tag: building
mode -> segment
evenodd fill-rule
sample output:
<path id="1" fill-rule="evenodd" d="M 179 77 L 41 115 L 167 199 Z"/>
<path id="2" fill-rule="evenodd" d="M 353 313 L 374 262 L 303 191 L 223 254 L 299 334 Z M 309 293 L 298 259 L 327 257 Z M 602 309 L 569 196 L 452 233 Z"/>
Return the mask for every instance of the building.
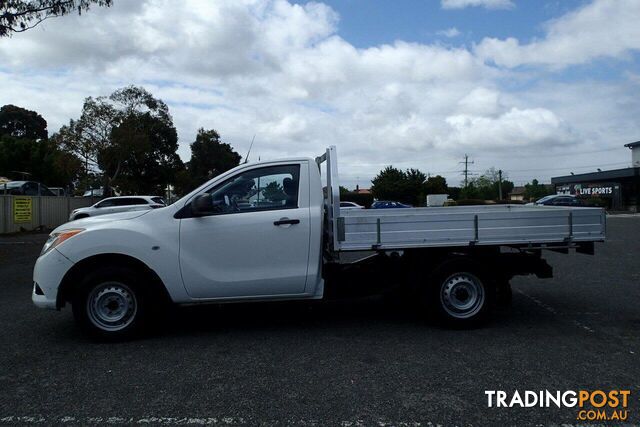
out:
<path id="1" fill-rule="evenodd" d="M 512 201 L 524 201 L 525 187 L 523 186 L 515 186 L 512 190 L 508 195 L 509 200 Z"/>
<path id="2" fill-rule="evenodd" d="M 371 190 L 370 189 L 360 188 L 359 189 L 359 185 L 356 185 L 356 190 L 355 188 L 354 193 L 361 194 L 371 194 Z"/>
<path id="3" fill-rule="evenodd" d="M 579 174 L 574 174 L 552 178 L 551 181 L 558 194 L 571 194 L 587 200 L 600 199 L 611 210 L 627 210 L 640 213 L 640 141 L 625 144 L 631 151 L 631 167 L 619 169 Z"/>

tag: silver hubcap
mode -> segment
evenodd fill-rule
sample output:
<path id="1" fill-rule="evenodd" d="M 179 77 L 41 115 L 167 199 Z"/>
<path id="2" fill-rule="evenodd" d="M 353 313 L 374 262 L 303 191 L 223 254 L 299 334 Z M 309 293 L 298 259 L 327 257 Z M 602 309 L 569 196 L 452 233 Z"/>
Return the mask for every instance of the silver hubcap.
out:
<path id="1" fill-rule="evenodd" d="M 137 302 L 134 294 L 129 287 L 122 283 L 118 282 L 106 282 L 94 288 L 87 301 L 87 310 L 89 318 L 94 325 L 100 329 L 111 332 L 121 330 L 127 327 L 135 318 L 137 311 Z"/>
<path id="2" fill-rule="evenodd" d="M 448 277 L 443 283 L 441 287 L 440 297 L 443 308 L 447 313 L 453 317 L 462 319 L 471 317 L 478 313 L 483 307 L 485 299 L 485 293 L 481 281 L 476 277 L 469 273 L 457 273 Z"/>

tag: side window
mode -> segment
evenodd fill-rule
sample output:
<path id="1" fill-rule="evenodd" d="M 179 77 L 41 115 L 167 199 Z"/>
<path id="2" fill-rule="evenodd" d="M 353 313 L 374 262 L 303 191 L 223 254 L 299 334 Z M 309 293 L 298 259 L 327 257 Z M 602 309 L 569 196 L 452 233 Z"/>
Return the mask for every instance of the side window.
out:
<path id="1" fill-rule="evenodd" d="M 58 194 L 56 194 L 51 190 L 47 187 L 43 185 L 40 186 L 41 194 L 41 195 L 46 196 L 55 196 Z"/>
<path id="2" fill-rule="evenodd" d="M 107 199 L 100 202 L 100 203 L 96 205 L 96 208 L 101 208 L 110 207 L 114 206 L 114 199 Z"/>
<path id="3" fill-rule="evenodd" d="M 116 207 L 117 206 L 128 206 L 132 205 L 137 204 L 137 199 L 133 198 L 125 197 L 127 198 L 122 198 L 114 199 Z"/>
<path id="4" fill-rule="evenodd" d="M 131 197 L 129 205 L 148 205 L 149 203 L 146 199 L 140 198 L 132 198 Z"/>
<path id="5" fill-rule="evenodd" d="M 214 204 L 221 214 L 298 208 L 299 175 L 300 169 L 299 165 L 282 165 L 254 169 L 244 172 L 229 179 L 208 191 L 212 194 Z"/>
<path id="6" fill-rule="evenodd" d="M 38 184 L 34 182 L 27 182 L 24 186 L 24 194 L 30 196 L 37 196 L 39 195 L 38 190 Z"/>

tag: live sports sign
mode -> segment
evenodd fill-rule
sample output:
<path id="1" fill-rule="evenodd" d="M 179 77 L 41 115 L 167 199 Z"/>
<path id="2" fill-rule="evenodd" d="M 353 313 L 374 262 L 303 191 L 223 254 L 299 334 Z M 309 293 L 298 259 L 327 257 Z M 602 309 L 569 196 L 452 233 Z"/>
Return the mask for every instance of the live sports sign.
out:
<path id="1" fill-rule="evenodd" d="M 613 197 L 617 195 L 620 189 L 619 184 L 611 183 L 586 183 L 584 184 L 569 184 L 558 187 L 557 192 L 560 194 L 569 194 L 577 196 L 590 197 Z"/>

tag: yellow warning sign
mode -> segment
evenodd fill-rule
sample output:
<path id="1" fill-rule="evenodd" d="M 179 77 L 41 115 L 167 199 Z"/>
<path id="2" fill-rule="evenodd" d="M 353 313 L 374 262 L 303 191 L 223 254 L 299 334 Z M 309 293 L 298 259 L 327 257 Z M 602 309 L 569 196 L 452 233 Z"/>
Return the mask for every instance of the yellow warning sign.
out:
<path id="1" fill-rule="evenodd" d="M 14 223 L 26 223 L 32 221 L 32 197 L 13 197 L 13 203 Z"/>

